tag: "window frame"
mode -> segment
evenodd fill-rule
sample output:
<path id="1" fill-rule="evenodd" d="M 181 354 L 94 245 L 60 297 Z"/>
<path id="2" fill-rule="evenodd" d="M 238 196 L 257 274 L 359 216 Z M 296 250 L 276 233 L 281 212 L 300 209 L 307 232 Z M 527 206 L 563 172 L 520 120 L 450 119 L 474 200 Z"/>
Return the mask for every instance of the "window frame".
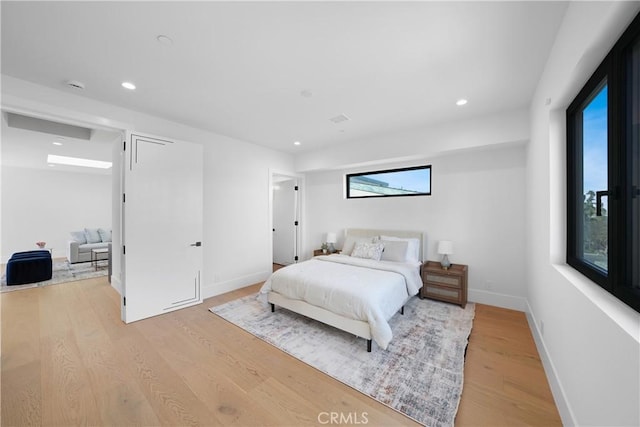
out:
<path id="1" fill-rule="evenodd" d="M 627 78 L 627 64 L 629 50 L 640 40 L 640 14 L 638 14 L 566 110 L 567 158 L 567 236 L 566 259 L 568 264 L 635 310 L 640 312 L 640 288 L 634 287 L 631 271 L 633 253 L 632 248 L 633 238 L 630 233 L 633 219 L 631 210 L 633 201 L 632 180 L 631 148 L 633 143 L 627 134 L 628 125 L 627 118 L 630 95 L 626 92 Z M 577 174 L 582 171 L 582 135 L 577 125 L 582 125 L 582 110 L 591 100 L 596 91 L 606 78 L 607 87 L 607 111 L 608 227 L 608 267 L 606 271 L 583 260 L 578 252 L 578 242 L 583 243 L 578 229 L 582 225 L 581 212 L 578 207 L 584 203 L 583 194 L 578 194 L 578 186 L 583 184 Z"/>
<path id="2" fill-rule="evenodd" d="M 353 173 L 345 175 L 345 193 L 347 199 L 362 199 L 375 198 L 398 197 L 430 196 L 432 188 L 432 166 L 430 165 L 425 165 L 409 167 L 379 170 L 364 172 Z M 378 195 L 356 196 L 351 195 L 350 180 L 354 177 L 387 173 L 411 171 L 412 170 L 429 170 L 429 192 L 424 192 L 409 194 L 382 194 Z"/>

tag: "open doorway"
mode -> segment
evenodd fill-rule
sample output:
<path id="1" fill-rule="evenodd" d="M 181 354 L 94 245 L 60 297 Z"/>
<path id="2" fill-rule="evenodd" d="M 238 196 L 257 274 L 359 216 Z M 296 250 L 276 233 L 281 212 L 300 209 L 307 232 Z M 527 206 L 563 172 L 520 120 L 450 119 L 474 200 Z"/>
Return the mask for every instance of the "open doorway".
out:
<path id="1" fill-rule="evenodd" d="M 118 159 L 113 157 L 122 140 L 122 132 L 112 129 L 96 128 L 45 119 L 38 114 L 28 115 L 6 111 L 2 111 L 1 182 L 2 189 L 1 234 L 2 291 L 23 289 L 29 285 L 5 286 L 5 266 L 13 253 L 42 249 L 47 250 L 51 253 L 53 275 L 51 279 L 41 282 L 37 286 L 66 282 L 86 278 L 110 276 L 107 251 L 96 252 L 96 257 L 105 258 L 100 263 L 82 262 L 70 262 L 70 243 L 73 232 L 83 232 L 87 229 L 104 232 L 93 237 L 100 240 L 99 246 L 110 239 L 114 228 L 113 201 L 114 178 L 119 182 L 119 172 Z M 112 163 L 112 167 L 96 168 L 59 163 L 71 159 L 85 159 Z"/>
<path id="2" fill-rule="evenodd" d="M 301 189 L 299 177 L 280 173 L 272 173 L 271 179 L 272 215 L 272 255 L 273 271 L 298 261 L 298 250 L 301 238 L 300 231 L 300 195 Z"/>

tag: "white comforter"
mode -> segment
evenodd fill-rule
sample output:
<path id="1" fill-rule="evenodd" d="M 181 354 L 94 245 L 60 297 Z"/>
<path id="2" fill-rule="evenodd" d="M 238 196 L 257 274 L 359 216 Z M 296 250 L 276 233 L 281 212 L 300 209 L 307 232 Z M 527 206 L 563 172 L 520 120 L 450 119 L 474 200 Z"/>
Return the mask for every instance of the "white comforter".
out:
<path id="1" fill-rule="evenodd" d="M 265 283 L 261 289 L 262 300 L 266 302 L 266 294 L 273 291 L 291 299 L 302 300 L 308 303 L 325 309 L 348 318 L 369 322 L 372 337 L 381 348 L 386 349 L 392 338 L 392 331 L 387 321 L 402 307 L 409 297 L 416 294 L 422 285 L 417 264 L 406 264 L 393 262 L 377 261 L 335 254 L 328 256 L 319 256 L 307 261 L 291 265 L 276 271 Z"/>

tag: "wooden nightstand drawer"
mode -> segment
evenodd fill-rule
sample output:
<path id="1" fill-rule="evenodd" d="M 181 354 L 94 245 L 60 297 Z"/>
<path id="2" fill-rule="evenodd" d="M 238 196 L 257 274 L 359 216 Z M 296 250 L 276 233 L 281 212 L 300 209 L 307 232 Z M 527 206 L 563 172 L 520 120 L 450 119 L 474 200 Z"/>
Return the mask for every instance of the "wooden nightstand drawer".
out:
<path id="1" fill-rule="evenodd" d="M 437 299 L 445 299 L 450 302 L 458 303 L 461 298 L 461 290 L 449 287 L 442 287 L 437 285 L 431 284 L 424 284 L 424 293 L 426 297 Z"/>
<path id="2" fill-rule="evenodd" d="M 468 266 L 459 264 L 452 264 L 450 268 L 446 270 L 442 268 L 439 262 L 427 261 L 422 267 L 421 273 L 423 284 L 420 294 L 420 298 L 430 298 L 447 302 L 458 304 L 463 308 L 466 306 L 467 298 L 467 288 Z"/>
<path id="3" fill-rule="evenodd" d="M 444 285 L 448 285 L 453 287 L 460 288 L 461 286 L 461 278 L 456 276 L 444 276 L 427 272 L 426 276 L 425 281 L 439 284 Z"/>

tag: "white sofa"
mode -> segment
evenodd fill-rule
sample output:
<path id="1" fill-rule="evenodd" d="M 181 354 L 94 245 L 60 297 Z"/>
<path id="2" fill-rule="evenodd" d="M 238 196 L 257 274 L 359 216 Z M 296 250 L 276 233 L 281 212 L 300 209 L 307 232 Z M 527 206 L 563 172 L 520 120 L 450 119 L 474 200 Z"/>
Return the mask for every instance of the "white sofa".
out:
<path id="1" fill-rule="evenodd" d="M 86 228 L 82 231 L 73 231 L 70 233 L 72 238 L 68 243 L 68 249 L 67 258 L 71 264 L 91 261 L 91 250 L 98 248 L 108 248 L 111 241 L 111 230 L 104 228 L 96 228 L 90 229 Z M 98 260 L 104 260 L 108 259 L 108 253 L 98 254 Z"/>

